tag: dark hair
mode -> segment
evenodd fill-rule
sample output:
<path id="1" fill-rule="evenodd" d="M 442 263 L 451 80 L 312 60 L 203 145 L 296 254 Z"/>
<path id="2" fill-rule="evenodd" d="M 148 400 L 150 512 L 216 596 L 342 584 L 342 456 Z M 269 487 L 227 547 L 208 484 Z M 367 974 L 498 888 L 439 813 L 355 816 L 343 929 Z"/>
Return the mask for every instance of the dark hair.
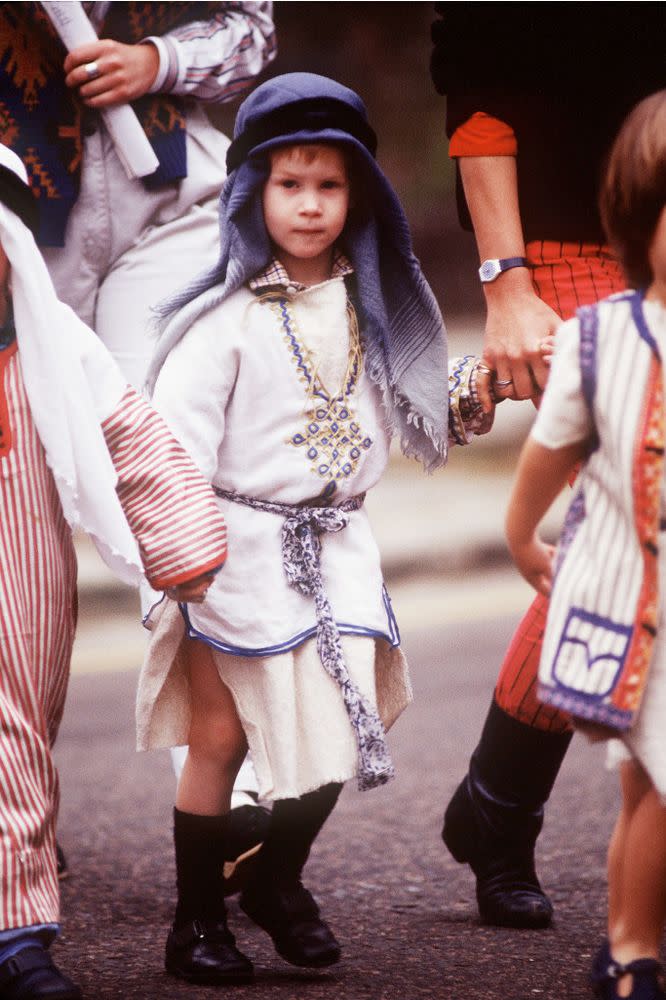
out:
<path id="1" fill-rule="evenodd" d="M 642 289 L 651 283 L 653 276 L 649 260 L 649 251 L 658 221 L 666 202 L 666 90 L 662 90 L 645 99 L 635 106 L 623 124 L 613 144 L 600 194 L 599 204 L 602 222 L 608 238 L 620 261 L 630 285 Z"/>

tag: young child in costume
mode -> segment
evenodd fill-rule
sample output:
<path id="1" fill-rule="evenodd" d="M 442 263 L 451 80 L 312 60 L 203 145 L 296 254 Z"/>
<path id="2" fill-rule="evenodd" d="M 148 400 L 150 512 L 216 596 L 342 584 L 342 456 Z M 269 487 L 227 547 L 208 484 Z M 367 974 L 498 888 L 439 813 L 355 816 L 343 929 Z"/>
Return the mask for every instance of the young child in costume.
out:
<path id="1" fill-rule="evenodd" d="M 23 164 L 14 153 L 0 144 L 0 995 L 5 1000 L 77 1000 L 81 992 L 52 962 L 47 948 L 58 932 L 59 898 L 56 865 L 55 828 L 59 797 L 58 778 L 51 751 L 63 712 L 76 619 L 76 564 L 71 528 L 77 525 L 91 534 L 108 563 L 127 582 L 139 583 L 142 564 L 151 583 L 184 600 L 199 600 L 226 556 L 226 529 L 211 489 L 155 412 L 127 383 L 101 341 L 57 297 L 33 236 L 37 204 L 29 188 Z"/>
<path id="2" fill-rule="evenodd" d="M 361 790 L 381 785 L 394 773 L 384 733 L 411 699 L 409 677 L 362 499 L 385 469 L 392 433 L 399 434 L 404 451 L 432 469 L 444 463 L 449 439 L 464 443 L 491 427 L 494 404 L 479 405 L 478 393 L 490 384 L 490 372 L 468 357 L 451 365 L 452 411 L 449 417 L 445 332 L 439 310 L 411 250 L 408 226 L 397 198 L 374 158 L 376 140 L 358 95 L 328 78 L 298 72 L 264 82 L 241 106 L 228 156 L 229 177 L 221 195 L 221 256 L 216 266 L 172 306 L 149 377 L 154 403 L 215 488 L 234 540 L 231 557 L 200 606 L 162 602 L 151 616 L 154 632 L 138 689 L 138 741 L 142 749 L 188 742 L 189 752 L 178 787 L 174 820 L 178 902 L 166 949 L 166 969 L 188 981 L 222 983 L 249 981 L 253 969 L 226 926 L 221 877 L 224 859 L 233 856 L 228 827 L 229 796 L 237 768 L 249 745 L 263 798 L 273 800 L 271 824 L 253 873 L 239 900 L 243 910 L 271 936 L 279 954 L 294 965 L 319 967 L 339 961 L 340 947 L 300 878 L 311 847 L 338 798 L 343 782 L 357 776 Z"/>
<path id="3" fill-rule="evenodd" d="M 580 727 L 596 738 L 620 737 L 609 744 L 611 757 L 621 756 L 622 807 L 609 847 L 608 939 L 595 959 L 592 980 L 597 994 L 607 1000 L 618 997 L 648 1000 L 666 996 L 658 982 L 659 956 L 666 911 L 666 645 L 664 629 L 666 553 L 666 484 L 664 480 L 665 427 L 663 357 L 666 350 L 666 90 L 638 103 L 615 140 L 600 200 L 604 224 L 633 288 L 585 309 L 558 330 L 548 387 L 522 457 L 506 523 L 510 548 L 521 572 L 542 593 L 551 595 L 540 673 L 540 698 L 572 713 Z M 553 551 L 536 533 L 539 521 L 580 458 L 584 462 L 553 564 Z"/>

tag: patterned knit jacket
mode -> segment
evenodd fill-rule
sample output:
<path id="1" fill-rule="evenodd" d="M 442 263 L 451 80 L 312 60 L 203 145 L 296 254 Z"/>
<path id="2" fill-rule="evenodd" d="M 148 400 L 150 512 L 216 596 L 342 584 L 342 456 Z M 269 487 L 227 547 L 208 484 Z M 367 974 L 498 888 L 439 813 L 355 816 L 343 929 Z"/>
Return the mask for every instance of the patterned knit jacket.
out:
<path id="1" fill-rule="evenodd" d="M 12 148 L 25 162 L 32 188 L 40 204 L 40 228 L 38 241 L 43 245 L 63 245 L 67 218 L 78 195 L 82 153 L 82 125 L 85 110 L 76 93 L 65 85 L 63 67 L 66 51 L 39 2 L 10 3 L 0 3 L 0 142 Z M 147 95 L 132 104 L 160 162 L 159 170 L 144 181 L 147 187 L 156 187 L 187 175 L 184 99 L 170 95 Z M 129 3 L 112 3 L 100 30 L 100 37 L 110 37 L 127 44 L 135 43 L 150 35 L 162 35 L 181 24 L 208 16 L 220 6 L 214 3 Z"/>
<path id="2" fill-rule="evenodd" d="M 580 474 L 560 540 L 557 568 L 551 597 L 539 676 L 539 698 L 581 717 L 622 730 L 630 728 L 640 704 L 653 651 L 659 615 L 658 545 L 660 538 L 665 442 L 663 372 L 659 350 L 646 322 L 641 293 L 632 292 L 616 295 L 598 305 L 580 311 L 580 358 L 583 392 L 593 419 L 597 441 Z"/>

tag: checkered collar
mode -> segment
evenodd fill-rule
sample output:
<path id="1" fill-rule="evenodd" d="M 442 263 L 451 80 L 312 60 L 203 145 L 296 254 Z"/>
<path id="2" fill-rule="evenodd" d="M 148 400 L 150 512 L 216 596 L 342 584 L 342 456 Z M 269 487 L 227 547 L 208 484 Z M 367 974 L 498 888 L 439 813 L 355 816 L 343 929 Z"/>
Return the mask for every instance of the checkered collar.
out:
<path id="1" fill-rule="evenodd" d="M 269 264 L 249 281 L 249 288 L 254 291 L 270 287 L 289 287 L 298 291 L 304 291 L 307 286 L 291 280 L 285 268 L 277 258 L 273 258 Z M 353 268 L 347 257 L 340 251 L 336 249 L 334 253 L 331 274 L 331 278 L 345 277 L 353 274 Z"/>

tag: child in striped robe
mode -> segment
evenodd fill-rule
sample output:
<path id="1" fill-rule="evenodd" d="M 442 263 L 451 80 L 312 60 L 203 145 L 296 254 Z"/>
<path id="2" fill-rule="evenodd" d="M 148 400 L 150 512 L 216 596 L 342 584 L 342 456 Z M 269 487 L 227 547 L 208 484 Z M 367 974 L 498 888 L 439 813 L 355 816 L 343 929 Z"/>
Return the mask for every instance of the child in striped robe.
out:
<path id="1" fill-rule="evenodd" d="M 76 619 L 76 563 L 71 530 L 77 526 L 89 532 L 109 564 L 126 582 L 138 583 L 144 573 L 155 588 L 167 589 L 174 597 L 199 602 L 226 556 L 226 528 L 210 488 L 158 415 L 126 382 L 103 344 L 57 297 L 32 234 L 37 204 L 29 189 L 23 164 L 14 153 L 0 144 L 0 996 L 5 1000 L 78 1000 L 81 990 L 56 968 L 47 950 L 59 927 L 59 897 L 56 864 L 55 828 L 58 805 L 58 778 L 51 750 L 63 712 Z"/>
<path id="2" fill-rule="evenodd" d="M 664 627 L 666 571 L 666 488 L 664 461 L 665 431 L 663 358 L 666 351 L 666 91 L 660 91 L 636 105 L 615 141 L 601 195 L 601 211 L 605 227 L 633 289 L 583 309 L 557 332 L 550 377 L 536 421 L 522 454 L 507 520 L 508 542 L 520 571 L 550 602 L 539 676 L 541 700 L 571 712 L 578 726 L 595 739 L 611 739 L 609 757 L 620 760 L 623 803 L 609 849 L 608 936 L 595 960 L 591 981 L 599 997 L 650 1000 L 666 996 L 659 982 L 659 958 L 666 903 L 666 638 Z M 537 525 L 578 460 L 584 461 L 556 554 L 538 535 Z"/>

